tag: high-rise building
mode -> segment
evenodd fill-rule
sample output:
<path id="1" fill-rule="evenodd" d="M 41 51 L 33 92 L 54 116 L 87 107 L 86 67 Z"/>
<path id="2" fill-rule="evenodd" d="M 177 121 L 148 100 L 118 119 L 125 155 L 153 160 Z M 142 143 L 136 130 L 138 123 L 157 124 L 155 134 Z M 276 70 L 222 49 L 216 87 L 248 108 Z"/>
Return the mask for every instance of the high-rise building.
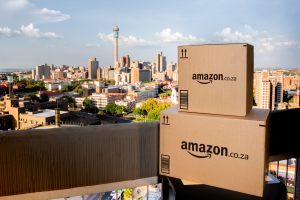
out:
<path id="1" fill-rule="evenodd" d="M 32 70 L 32 79 L 35 79 L 36 71 L 37 70 Z"/>
<path id="2" fill-rule="evenodd" d="M 283 101 L 283 71 L 278 70 L 273 72 L 273 71 L 270 72 L 266 70 L 264 70 L 260 72 L 256 72 L 254 78 L 255 76 L 254 82 L 255 80 L 255 101 L 258 107 L 261 108 L 266 108 L 274 110 L 275 108 L 275 102 L 280 103 L 284 102 Z"/>
<path id="3" fill-rule="evenodd" d="M 130 59 L 129 55 L 126 55 L 126 63 L 127 67 L 130 67 Z"/>
<path id="4" fill-rule="evenodd" d="M 283 101 L 283 85 L 284 75 L 284 71 L 278 70 L 276 71 L 272 71 L 271 70 L 270 75 L 275 77 L 275 91 L 276 89 L 275 97 L 275 101 L 279 103 L 282 103 Z"/>
<path id="5" fill-rule="evenodd" d="M 126 57 L 120 57 L 120 63 L 122 63 L 126 64 Z"/>
<path id="6" fill-rule="evenodd" d="M 115 25 L 114 29 L 113 27 L 114 42 L 114 65 L 112 66 L 116 66 L 115 65 L 118 60 L 118 34 L 119 28 Z"/>
<path id="7" fill-rule="evenodd" d="M 176 65 L 174 64 L 170 64 L 168 65 L 167 66 L 167 71 L 166 69 L 167 73 L 168 79 L 173 79 L 171 77 L 172 71 L 173 73 L 176 69 Z"/>
<path id="8" fill-rule="evenodd" d="M 164 56 L 162 56 L 162 52 L 160 52 L 160 69 L 161 71 L 165 71 L 166 69 L 166 57 Z"/>
<path id="9" fill-rule="evenodd" d="M 160 54 L 156 54 L 156 72 L 159 73 L 161 71 L 160 66 Z"/>
<path id="10" fill-rule="evenodd" d="M 88 61 L 88 78 L 91 79 L 97 79 L 97 70 L 99 66 L 99 62 L 95 60 L 97 59 L 96 58 L 92 58 L 94 59 Z"/>
<path id="11" fill-rule="evenodd" d="M 38 75 L 40 79 L 43 79 L 50 78 L 50 66 L 46 65 L 48 64 L 42 64 L 44 65 L 40 65 L 36 66 L 36 75 Z"/>
<path id="12" fill-rule="evenodd" d="M 123 63 L 122 66 L 127 65 L 127 67 L 130 67 L 130 59 L 129 55 L 124 56 L 120 57 L 120 61 L 118 62 Z"/>
<path id="13" fill-rule="evenodd" d="M 156 72 L 158 73 L 166 70 L 166 57 L 162 55 L 162 52 L 159 53 L 161 54 L 156 54 Z"/>

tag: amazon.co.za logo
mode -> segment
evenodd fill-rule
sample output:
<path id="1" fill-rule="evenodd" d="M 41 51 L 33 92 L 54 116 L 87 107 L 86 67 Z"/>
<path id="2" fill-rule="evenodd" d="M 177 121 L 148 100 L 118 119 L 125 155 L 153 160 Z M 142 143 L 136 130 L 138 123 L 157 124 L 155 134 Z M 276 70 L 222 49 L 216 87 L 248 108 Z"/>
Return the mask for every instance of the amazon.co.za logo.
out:
<path id="1" fill-rule="evenodd" d="M 207 84 L 212 83 L 213 80 L 223 80 L 223 74 L 193 74 L 193 75 L 192 79 L 197 81 L 198 82 L 202 84 Z"/>
<path id="2" fill-rule="evenodd" d="M 217 146 L 201 144 L 190 142 L 182 141 L 181 149 L 186 150 L 191 155 L 198 158 L 211 158 L 212 154 L 216 155 L 227 156 L 228 154 L 228 149 L 225 147 L 221 147 L 221 148 Z M 204 154 L 201 155 L 196 155 L 195 152 L 199 152 Z"/>

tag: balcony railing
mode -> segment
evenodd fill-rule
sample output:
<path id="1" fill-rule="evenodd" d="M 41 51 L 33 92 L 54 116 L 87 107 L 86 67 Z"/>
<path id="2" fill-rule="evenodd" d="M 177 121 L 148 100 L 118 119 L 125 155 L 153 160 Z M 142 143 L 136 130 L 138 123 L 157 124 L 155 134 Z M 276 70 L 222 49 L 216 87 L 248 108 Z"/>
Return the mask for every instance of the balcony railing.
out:
<path id="1" fill-rule="evenodd" d="M 114 125 L 78 127 L 36 130 L 12 131 L 6 131 L 0 132 L 0 199 L 52 199 L 111 191 L 119 189 L 130 188 L 158 183 L 159 122 L 148 122 L 146 123 L 134 123 Z M 299 161 L 299 140 L 296 139 L 299 133 L 298 125 L 299 121 L 300 109 L 271 111 L 270 162 L 295 158 Z M 291 185 L 289 171 L 288 169 L 285 182 L 288 191 L 293 188 L 293 198 L 299 200 L 300 194 L 300 183 L 299 162 L 296 162 L 293 187 Z M 274 166 L 269 168 L 272 173 Z"/>

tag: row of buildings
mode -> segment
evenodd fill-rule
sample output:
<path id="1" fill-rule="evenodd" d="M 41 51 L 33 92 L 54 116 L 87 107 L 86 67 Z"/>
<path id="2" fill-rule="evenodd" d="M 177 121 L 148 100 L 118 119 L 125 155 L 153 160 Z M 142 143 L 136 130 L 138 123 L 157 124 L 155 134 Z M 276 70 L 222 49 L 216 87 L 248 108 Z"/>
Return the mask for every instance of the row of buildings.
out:
<path id="1" fill-rule="evenodd" d="M 158 95 L 160 87 L 164 87 L 167 90 L 173 90 L 177 91 L 178 87 L 178 84 L 173 84 L 169 81 L 163 81 L 143 84 L 139 83 L 127 85 L 117 86 L 119 85 L 111 86 L 104 86 L 104 84 L 99 81 L 92 81 L 94 82 L 85 83 L 80 86 L 83 88 L 83 95 L 80 97 L 74 95 L 74 101 L 78 107 L 84 107 L 83 102 L 85 98 L 91 99 L 94 106 L 101 110 L 104 110 L 105 106 L 109 104 L 116 103 L 116 105 L 124 105 L 129 111 L 137 105 L 139 105 L 142 100 L 146 101 L 151 98 L 156 98 Z M 171 102 L 171 99 L 166 99 L 166 100 Z M 176 96 L 176 102 L 177 100 L 177 95 L 175 92 Z"/>
<path id="2" fill-rule="evenodd" d="M 115 80 L 116 85 L 134 84 L 138 82 L 150 81 L 155 80 L 169 80 L 178 81 L 178 67 L 177 63 L 170 62 L 166 66 L 166 57 L 162 56 L 162 51 L 161 53 L 156 55 L 156 62 L 146 61 L 130 61 L 129 55 L 123 56 L 125 57 L 120 57 L 120 61 L 121 62 L 117 61 L 114 67 L 109 66 L 105 67 L 99 67 L 99 61 L 94 58 L 88 61 L 88 79 L 94 79 L 101 80 L 99 79 L 111 80 Z"/>
<path id="3" fill-rule="evenodd" d="M 78 67 L 74 66 L 70 67 L 65 65 L 61 65 L 61 67 L 55 67 L 54 64 L 46 65 L 48 64 L 42 64 L 44 65 L 40 65 L 36 66 L 36 69 L 32 70 L 32 79 L 36 80 L 37 81 L 41 79 L 56 79 L 71 78 L 75 79 L 80 78 L 87 78 L 88 76 L 86 68 L 82 66 L 83 67 Z"/>

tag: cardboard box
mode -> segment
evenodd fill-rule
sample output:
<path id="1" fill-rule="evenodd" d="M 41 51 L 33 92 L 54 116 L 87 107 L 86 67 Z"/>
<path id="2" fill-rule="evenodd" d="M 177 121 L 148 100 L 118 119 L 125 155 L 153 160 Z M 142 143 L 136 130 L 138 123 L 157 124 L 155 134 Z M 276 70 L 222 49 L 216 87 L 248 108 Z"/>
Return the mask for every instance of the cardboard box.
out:
<path id="1" fill-rule="evenodd" d="M 246 44 L 225 44 L 221 45 L 200 45 L 178 46 L 178 59 L 179 71 L 178 69 L 179 82 L 178 86 L 179 92 L 179 108 L 178 106 L 179 111 L 202 113 L 227 115 L 244 116 L 252 109 L 253 103 L 253 80 L 254 66 L 253 53 L 254 49 L 252 45 Z"/>
<path id="2" fill-rule="evenodd" d="M 179 112 L 176 106 L 160 113 L 160 174 L 190 181 L 196 182 L 262 197 L 265 181 L 265 173 L 268 167 L 269 150 L 269 119 L 270 111 L 267 109 L 259 109 L 253 108 L 246 117 L 203 114 L 183 112 Z"/>

